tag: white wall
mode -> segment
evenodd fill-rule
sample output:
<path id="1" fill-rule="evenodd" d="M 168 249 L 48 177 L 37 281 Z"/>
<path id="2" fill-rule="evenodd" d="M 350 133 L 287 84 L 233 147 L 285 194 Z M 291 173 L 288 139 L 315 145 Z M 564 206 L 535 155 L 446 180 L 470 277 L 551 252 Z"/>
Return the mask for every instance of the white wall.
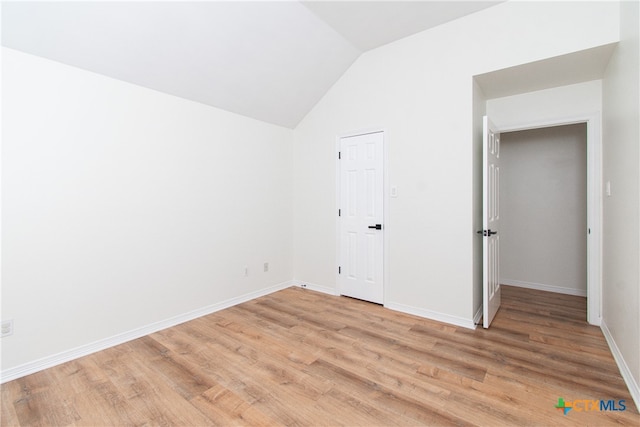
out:
<path id="1" fill-rule="evenodd" d="M 487 100 L 485 94 L 474 78 L 473 80 L 473 152 L 472 156 L 473 160 L 473 177 L 482 177 L 483 171 L 482 159 L 483 159 L 484 117 L 487 113 Z M 478 323 L 482 314 L 483 294 L 483 239 L 478 234 L 473 241 L 473 295 L 472 306 L 475 314 L 474 323 Z M 473 179 L 473 208 L 474 210 L 472 219 L 473 223 L 472 228 L 477 232 L 483 229 L 483 179 Z"/>
<path id="2" fill-rule="evenodd" d="M 294 136 L 294 273 L 296 279 L 334 288 L 336 267 L 335 138 L 340 133 L 381 126 L 388 130 L 390 185 L 398 187 L 398 198 L 391 199 L 390 220 L 386 229 L 390 242 L 390 279 L 384 301 L 388 306 L 470 326 L 477 308 L 477 252 L 476 247 L 477 206 L 478 138 L 474 138 L 473 76 L 495 70 L 614 42 L 618 39 L 618 4 L 603 2 L 507 2 L 363 54 L 298 126 Z"/>
<path id="3" fill-rule="evenodd" d="M 603 199 L 603 329 L 615 349 L 614 353 L 639 408 L 640 406 L 640 217 L 640 16 L 639 3 L 624 1 L 621 6 L 621 42 L 612 56 L 603 81 L 603 179 L 611 183 L 611 196 Z"/>
<path id="4" fill-rule="evenodd" d="M 292 276 L 292 131 L 8 49 L 3 49 L 3 99 L 2 218 L 3 232 L 2 319 L 14 319 L 14 334 L 2 339 L 2 370 L 7 370 L 178 316 L 288 283 Z M 270 272 L 263 273 L 263 262 L 270 262 Z M 249 266 L 249 277 L 243 277 L 243 266 Z"/>
<path id="5" fill-rule="evenodd" d="M 503 133 L 501 137 L 501 173 L 500 188 L 501 230 L 500 265 L 501 283 L 531 287 L 583 296 L 587 295 L 587 133 L 586 123 Z"/>
<path id="6" fill-rule="evenodd" d="M 602 108 L 602 80 L 594 80 L 586 82 L 499 98 L 489 99 L 487 103 L 487 112 L 498 129 L 509 129 L 530 128 L 543 123 L 556 122 L 564 120 L 570 121 L 575 118 L 583 119 L 593 114 L 600 115 Z"/>

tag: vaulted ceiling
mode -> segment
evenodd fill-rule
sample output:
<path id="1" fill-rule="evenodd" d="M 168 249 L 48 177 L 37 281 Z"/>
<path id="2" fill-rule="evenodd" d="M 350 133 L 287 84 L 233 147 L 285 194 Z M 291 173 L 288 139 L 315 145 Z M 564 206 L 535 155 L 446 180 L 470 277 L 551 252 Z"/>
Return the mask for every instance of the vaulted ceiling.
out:
<path id="1" fill-rule="evenodd" d="M 294 128 L 334 83 L 363 52 L 494 5 L 500 1 L 294 1 L 104 2 L 17 2 L 2 2 L 2 45 L 135 84 L 282 126 Z"/>

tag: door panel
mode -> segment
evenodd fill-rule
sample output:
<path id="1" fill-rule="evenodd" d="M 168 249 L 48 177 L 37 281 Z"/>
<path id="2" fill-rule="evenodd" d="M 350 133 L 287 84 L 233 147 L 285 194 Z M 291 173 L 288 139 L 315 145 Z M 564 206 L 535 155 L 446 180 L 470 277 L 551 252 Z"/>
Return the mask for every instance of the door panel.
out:
<path id="1" fill-rule="evenodd" d="M 499 281 L 500 277 L 499 248 L 500 240 L 499 230 L 500 226 L 499 186 L 500 180 L 500 134 L 495 131 L 495 127 L 485 115 L 483 123 L 484 127 L 483 142 L 483 271 L 483 327 L 488 328 L 500 306 L 501 298 L 500 285 Z"/>
<path id="2" fill-rule="evenodd" d="M 384 227 L 376 229 L 375 224 L 383 224 L 383 152 L 383 132 L 340 138 L 340 206 L 341 216 L 339 221 L 340 231 L 340 273 L 338 277 L 339 290 L 341 294 L 378 303 L 383 303 L 383 239 Z"/>

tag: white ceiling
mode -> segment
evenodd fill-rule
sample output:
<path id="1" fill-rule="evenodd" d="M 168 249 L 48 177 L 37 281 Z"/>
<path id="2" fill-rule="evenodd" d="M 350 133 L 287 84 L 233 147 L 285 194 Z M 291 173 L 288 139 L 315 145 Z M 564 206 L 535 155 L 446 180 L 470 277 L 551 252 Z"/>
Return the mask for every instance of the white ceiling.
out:
<path id="1" fill-rule="evenodd" d="M 492 1 L 300 1 L 102 2 L 81 1 L 71 2 L 10 2 L 2 1 L 2 45 L 122 80 L 282 126 L 294 128 L 362 52 L 499 3 Z"/>
<path id="2" fill-rule="evenodd" d="M 500 3 L 500 1 L 461 1 L 457 0 L 439 1 L 413 1 L 303 1 L 302 3 L 361 51 L 366 51 L 464 16 Z"/>

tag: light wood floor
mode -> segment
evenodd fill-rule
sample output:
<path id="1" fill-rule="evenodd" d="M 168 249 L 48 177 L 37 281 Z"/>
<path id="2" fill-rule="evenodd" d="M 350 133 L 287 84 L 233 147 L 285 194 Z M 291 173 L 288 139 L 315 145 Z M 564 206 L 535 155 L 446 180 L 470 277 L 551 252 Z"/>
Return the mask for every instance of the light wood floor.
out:
<path id="1" fill-rule="evenodd" d="M 2 385 L 2 425 L 302 425 L 306 426 L 355 425 L 518 425 L 640 425 L 640 418 L 599 328 L 585 324 L 586 299 L 504 286 L 502 306 L 490 330 L 469 330 L 398 313 L 369 303 L 343 297 L 334 297 L 297 288 L 288 289 Z M 567 401 L 625 399 L 626 412 L 580 412 L 574 409 L 566 415 L 554 407 L 560 396 Z"/>

